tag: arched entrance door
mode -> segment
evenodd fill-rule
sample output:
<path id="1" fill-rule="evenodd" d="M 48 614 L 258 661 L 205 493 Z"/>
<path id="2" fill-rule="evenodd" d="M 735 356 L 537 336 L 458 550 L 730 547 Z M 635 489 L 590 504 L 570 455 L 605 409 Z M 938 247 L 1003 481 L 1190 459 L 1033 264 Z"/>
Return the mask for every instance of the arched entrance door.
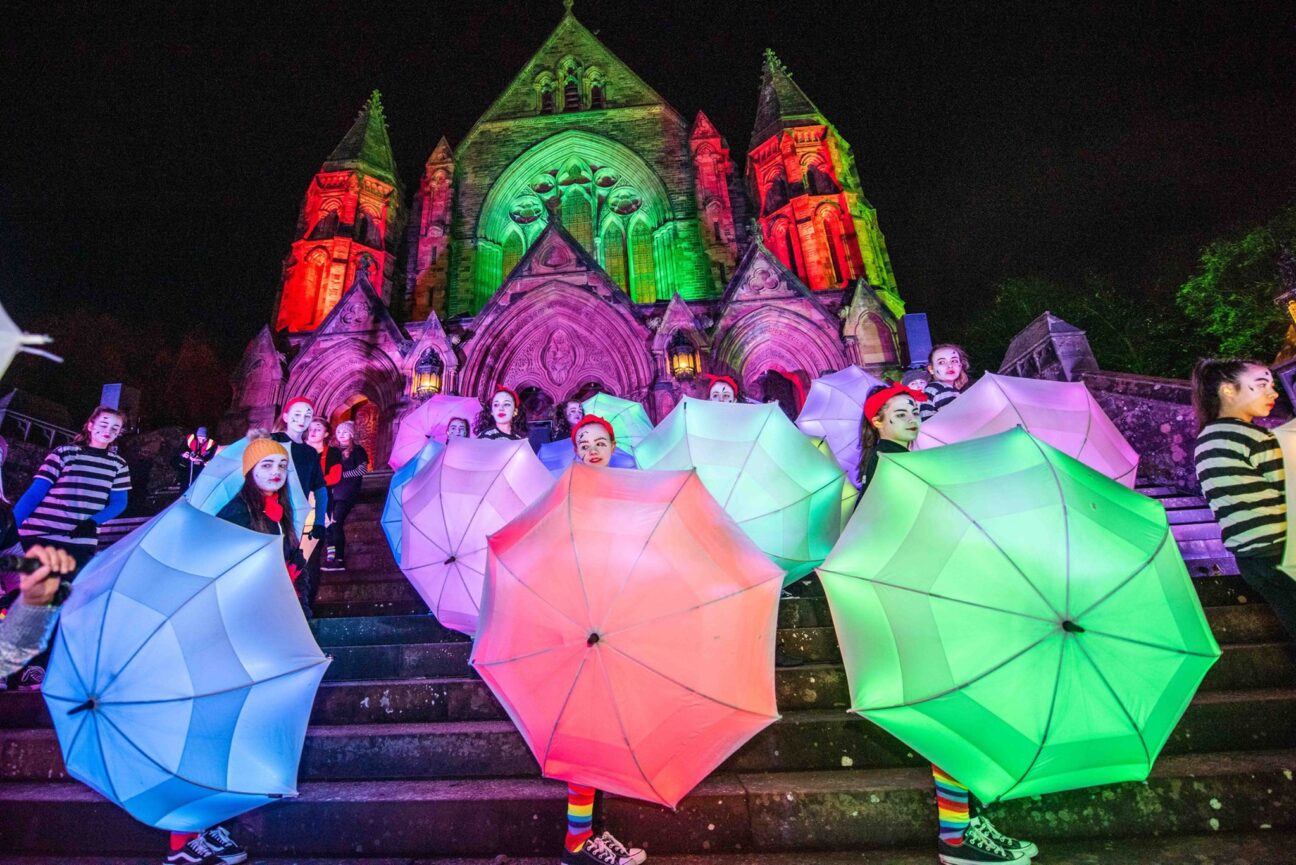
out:
<path id="1" fill-rule="evenodd" d="M 383 446 L 382 437 L 382 414 L 378 406 L 364 394 L 354 394 L 331 412 L 328 419 L 334 430 L 343 421 L 352 421 L 355 426 L 355 441 L 363 447 L 369 458 L 369 467 L 371 471 L 377 463 L 378 450 Z"/>
<path id="2" fill-rule="evenodd" d="M 768 370 L 759 378 L 761 401 L 767 403 L 776 402 L 789 419 L 795 420 L 803 401 L 797 383 L 776 370 Z"/>

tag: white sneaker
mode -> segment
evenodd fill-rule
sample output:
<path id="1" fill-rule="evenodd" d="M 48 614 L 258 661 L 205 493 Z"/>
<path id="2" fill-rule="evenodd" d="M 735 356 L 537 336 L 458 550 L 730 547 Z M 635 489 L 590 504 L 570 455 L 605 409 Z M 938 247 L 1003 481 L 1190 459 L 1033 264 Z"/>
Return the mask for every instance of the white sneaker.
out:
<path id="1" fill-rule="evenodd" d="M 1001 846 L 1011 853 L 1018 853 L 1032 859 L 1038 855 L 1039 849 L 1036 844 L 1027 840 L 1014 838 L 1003 833 L 994 826 L 989 819 L 983 816 L 977 816 L 971 820 L 970 826 L 975 828 L 983 835 Z"/>
<path id="2" fill-rule="evenodd" d="M 619 857 L 619 865 L 641 865 L 648 857 L 647 852 L 639 848 L 628 848 L 608 831 L 604 831 L 599 838 L 603 843 Z"/>

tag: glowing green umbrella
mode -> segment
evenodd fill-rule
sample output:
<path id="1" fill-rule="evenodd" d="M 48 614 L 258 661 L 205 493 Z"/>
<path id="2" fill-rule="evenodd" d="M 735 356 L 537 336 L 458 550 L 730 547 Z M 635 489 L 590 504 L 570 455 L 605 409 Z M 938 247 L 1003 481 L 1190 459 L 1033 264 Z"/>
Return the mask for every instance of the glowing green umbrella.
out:
<path id="1" fill-rule="evenodd" d="M 1108 783 L 1143 780 L 1207 671 L 1220 655 L 1159 503 L 1138 494 L 1017 429 L 995 435 L 919 452 L 882 455 L 876 477 L 819 573 L 829 599 L 850 685 L 852 710 L 879 724 L 989 802 Z"/>
<path id="2" fill-rule="evenodd" d="M 582 407 L 586 413 L 604 418 L 612 425 L 615 435 L 617 448 L 633 457 L 637 447 L 644 437 L 652 431 L 653 426 L 642 404 L 636 401 L 624 399 L 604 393 L 599 393 L 582 403 Z"/>
<path id="3" fill-rule="evenodd" d="M 776 404 L 721 403 L 684 398 L 639 445 L 636 457 L 642 469 L 684 470 L 696 468 L 704 485 L 730 516 L 773 562 L 785 570 L 785 583 L 791 583 L 815 569 L 832 548 L 850 511 L 856 492 L 834 460 L 817 448 L 815 442 L 798 430 Z"/>

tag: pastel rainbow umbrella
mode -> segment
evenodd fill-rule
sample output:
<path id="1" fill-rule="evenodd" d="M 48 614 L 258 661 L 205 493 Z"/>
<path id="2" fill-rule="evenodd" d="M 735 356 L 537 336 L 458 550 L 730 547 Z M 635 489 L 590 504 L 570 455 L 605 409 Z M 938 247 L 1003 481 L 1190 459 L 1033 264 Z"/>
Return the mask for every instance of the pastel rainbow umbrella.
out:
<path id="1" fill-rule="evenodd" d="M 633 458 L 640 441 L 653 430 L 653 426 L 644 407 L 640 402 L 624 399 L 604 393 L 599 393 L 581 403 L 586 414 L 598 416 L 609 422 L 615 434 L 617 448 Z"/>
<path id="2" fill-rule="evenodd" d="M 1043 441 L 1130 488 L 1135 485 L 1139 456 L 1105 413 L 1083 382 L 1061 382 L 999 375 L 987 373 L 959 397 L 922 425 L 914 449 L 929 448 L 994 434 L 1019 426 Z"/>
<path id="3" fill-rule="evenodd" d="M 404 517 L 403 506 L 403 491 L 415 474 L 434 459 L 446 446 L 438 439 L 429 439 L 414 459 L 409 460 L 393 473 L 380 517 L 380 526 L 387 540 L 396 564 L 400 564 Z"/>
<path id="4" fill-rule="evenodd" d="M 471 427 L 482 410 L 482 404 L 476 398 L 436 393 L 402 418 L 395 434 L 388 465 L 395 471 L 418 454 L 429 440 L 435 439 L 444 443 L 447 437 L 447 426 L 453 418 L 464 418 Z"/>
<path id="5" fill-rule="evenodd" d="M 314 696 L 328 663 L 309 631 L 285 569 L 280 536 L 254 532 L 202 512 L 182 499 L 91 561 L 77 579 L 75 590 L 61 610 L 61 624 L 42 691 L 70 774 L 150 826 L 180 832 L 201 831 L 265 803 L 296 795 L 298 766 Z"/>
<path id="6" fill-rule="evenodd" d="M 731 754 L 778 717 L 774 689 L 774 648 L 781 575 L 716 503 L 694 472 L 639 472 L 575 464 L 547 495 L 490 538 L 489 578 L 471 662 L 506 709 L 538 761 L 544 775 L 672 807 Z"/>
<path id="7" fill-rule="evenodd" d="M 201 511 L 214 516 L 240 492 L 245 482 L 245 476 L 242 466 L 242 456 L 250 440 L 247 436 L 220 449 L 194 481 L 184 495 L 184 499 Z M 302 489 L 294 462 L 290 459 L 288 463 L 288 478 L 287 482 L 297 535 L 302 535 L 308 515 L 313 519 L 314 511 L 310 500 Z"/>
<path id="8" fill-rule="evenodd" d="M 864 402 L 870 390 L 886 383 L 856 365 L 852 365 L 830 374 L 813 380 L 802 409 L 796 420 L 797 427 L 810 436 L 824 439 L 830 449 L 833 457 L 855 486 L 859 485 L 860 433 Z"/>
<path id="9" fill-rule="evenodd" d="M 882 727 L 990 802 L 1145 778 L 1219 651 L 1160 504 L 1119 484 L 1017 428 L 1003 433 L 930 450 L 881 456 L 877 474 L 833 552 L 818 570 L 831 608 L 849 683 L 851 709 Z"/>
<path id="10" fill-rule="evenodd" d="M 433 460 L 415 474 L 402 492 L 403 519 L 399 566 L 442 625 L 469 635 L 476 633 L 486 566 L 488 536 L 504 526 L 549 490 L 555 481 L 525 441 L 453 438 Z"/>
<path id="11" fill-rule="evenodd" d="M 787 584 L 801 578 L 821 563 L 837 539 L 850 511 L 856 492 L 840 468 L 786 417 L 777 404 L 718 403 L 685 397 L 640 444 L 636 456 L 641 468 L 659 470 L 696 470 L 702 482 L 730 516 L 771 560 L 784 570 Z"/>

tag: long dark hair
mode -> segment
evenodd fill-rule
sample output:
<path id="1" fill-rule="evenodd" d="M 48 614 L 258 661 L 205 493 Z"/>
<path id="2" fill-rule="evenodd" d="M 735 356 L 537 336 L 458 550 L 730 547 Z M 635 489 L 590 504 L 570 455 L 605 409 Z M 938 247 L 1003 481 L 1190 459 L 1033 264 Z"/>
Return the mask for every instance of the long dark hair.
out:
<path id="1" fill-rule="evenodd" d="M 878 445 L 880 438 L 878 431 L 872 424 L 873 418 L 861 416 L 860 437 L 861 454 L 857 470 L 857 475 L 862 483 L 866 483 L 865 471 L 872 456 Z M 866 396 L 865 401 L 874 394 L 886 389 L 889 385 L 877 385 L 870 389 Z M 886 408 L 884 403 L 878 414 Z"/>
<path id="2" fill-rule="evenodd" d="M 932 363 L 934 356 L 937 351 L 949 349 L 956 351 L 961 360 L 962 370 L 959 378 L 955 382 L 953 387 L 961 393 L 970 385 L 970 361 L 966 350 L 960 345 L 952 343 L 942 343 L 934 346 L 929 353 L 928 360 L 929 382 L 935 380 L 935 376 Z"/>
<path id="3" fill-rule="evenodd" d="M 505 393 L 511 396 L 515 403 L 515 413 L 511 426 L 511 435 L 517 439 L 526 438 L 528 433 L 528 425 L 525 412 L 519 395 L 510 389 L 499 387 L 492 391 L 483 409 L 479 414 L 473 429 L 474 434 L 479 437 L 483 433 L 495 427 L 495 423 L 491 410 L 491 404 L 495 396 L 501 393 Z"/>
<path id="4" fill-rule="evenodd" d="M 245 474 L 245 481 L 239 495 L 249 511 L 251 528 L 256 531 L 271 534 L 275 533 L 275 525 L 264 512 L 265 495 L 255 483 L 251 469 Z M 300 544 L 295 532 L 293 508 L 287 484 L 292 482 L 290 477 L 275 494 L 279 504 L 283 510 L 283 515 L 277 527 L 288 540 L 288 548 L 295 550 Z"/>
<path id="5" fill-rule="evenodd" d="M 1266 365 L 1254 359 L 1217 359 L 1205 358 L 1198 361 L 1193 370 L 1191 378 L 1192 390 L 1192 403 L 1195 412 L 1199 430 L 1219 417 L 1221 407 L 1220 402 L 1219 389 L 1224 383 L 1239 385 L 1239 377 L 1251 366 L 1266 367 Z"/>
<path id="6" fill-rule="evenodd" d="M 572 432 L 572 427 L 566 416 L 566 406 L 570 403 L 575 403 L 581 407 L 581 401 L 574 399 L 567 399 L 559 403 L 555 412 L 555 420 L 552 429 L 552 440 L 556 441 L 569 439 Z"/>

